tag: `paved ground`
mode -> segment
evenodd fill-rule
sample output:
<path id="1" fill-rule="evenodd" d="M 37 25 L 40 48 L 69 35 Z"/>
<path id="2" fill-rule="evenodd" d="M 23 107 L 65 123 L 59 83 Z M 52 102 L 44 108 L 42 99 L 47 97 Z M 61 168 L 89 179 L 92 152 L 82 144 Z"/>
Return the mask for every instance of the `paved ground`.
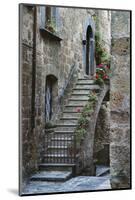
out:
<path id="1" fill-rule="evenodd" d="M 109 177 L 101 177 L 83 176 L 77 176 L 79 177 L 72 178 L 69 180 L 63 183 L 59 182 L 38 181 L 30 181 L 26 186 L 24 189 L 24 190 L 23 194 L 46 193 L 52 193 L 65 192 L 82 191 L 89 191 L 98 190 L 111 189 Z"/>
<path id="2" fill-rule="evenodd" d="M 109 178 L 110 176 L 110 167 L 104 166 L 106 165 L 96 165 L 96 176 L 100 177 L 98 176 L 107 177 Z"/>

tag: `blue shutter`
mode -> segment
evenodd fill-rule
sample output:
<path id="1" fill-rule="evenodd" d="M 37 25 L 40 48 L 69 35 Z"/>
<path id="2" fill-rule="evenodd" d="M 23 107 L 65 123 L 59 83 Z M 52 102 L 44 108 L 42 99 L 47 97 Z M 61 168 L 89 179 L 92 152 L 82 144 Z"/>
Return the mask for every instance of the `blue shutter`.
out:
<path id="1" fill-rule="evenodd" d="M 57 29 L 56 15 L 56 7 L 51 7 L 51 21 L 52 19 L 55 24 L 55 28 Z"/>
<path id="2" fill-rule="evenodd" d="M 56 17 L 56 7 L 52 7 L 51 10 L 51 15 L 52 19 L 54 19 L 55 21 Z"/>
<path id="3" fill-rule="evenodd" d="M 46 18 L 45 20 L 46 16 L 46 10 L 45 6 L 40 6 L 40 28 L 45 28 Z"/>
<path id="4" fill-rule="evenodd" d="M 60 27 L 61 21 L 59 13 L 59 8 L 57 7 L 52 7 L 51 11 L 51 15 L 52 17 L 55 21 L 56 27 L 57 32 L 58 31 Z"/>

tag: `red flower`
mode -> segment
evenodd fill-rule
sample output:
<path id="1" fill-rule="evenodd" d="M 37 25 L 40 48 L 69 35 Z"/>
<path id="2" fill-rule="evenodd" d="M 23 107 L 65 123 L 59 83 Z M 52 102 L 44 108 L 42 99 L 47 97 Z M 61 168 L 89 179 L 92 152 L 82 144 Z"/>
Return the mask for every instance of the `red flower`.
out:
<path id="1" fill-rule="evenodd" d="M 96 73 L 96 79 L 100 78 L 99 77 L 98 73 L 97 75 Z"/>
<path id="2" fill-rule="evenodd" d="M 106 66 L 107 69 L 110 69 L 110 66 Z"/>
<path id="3" fill-rule="evenodd" d="M 104 66 L 102 65 L 104 64 L 99 64 L 98 66 L 99 68 Z"/>
<path id="4" fill-rule="evenodd" d="M 108 77 L 109 76 L 105 75 L 104 74 L 103 79 L 107 79 Z"/>
<path id="5" fill-rule="evenodd" d="M 77 112 L 81 112 L 81 109 L 79 108 L 76 109 Z"/>

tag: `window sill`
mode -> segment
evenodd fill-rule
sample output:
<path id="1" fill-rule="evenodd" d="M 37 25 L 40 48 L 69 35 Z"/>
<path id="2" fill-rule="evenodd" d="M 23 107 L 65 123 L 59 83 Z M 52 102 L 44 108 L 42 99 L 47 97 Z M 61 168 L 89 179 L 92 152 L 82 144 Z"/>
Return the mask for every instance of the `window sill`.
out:
<path id="1" fill-rule="evenodd" d="M 61 38 L 54 33 L 51 32 L 45 28 L 42 28 L 41 26 L 40 31 L 42 35 L 43 33 L 43 36 L 48 37 L 52 39 L 57 41 L 61 41 L 63 39 Z"/>

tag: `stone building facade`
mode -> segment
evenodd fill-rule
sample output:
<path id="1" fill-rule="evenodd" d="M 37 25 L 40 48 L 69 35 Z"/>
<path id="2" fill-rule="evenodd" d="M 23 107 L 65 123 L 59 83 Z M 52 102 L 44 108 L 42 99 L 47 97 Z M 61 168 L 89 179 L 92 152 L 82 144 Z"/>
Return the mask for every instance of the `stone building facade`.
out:
<path id="1" fill-rule="evenodd" d="M 112 178 L 114 181 L 114 187 L 129 187 L 130 183 L 130 125 L 130 66 L 130 12 L 116 11 L 112 11 L 112 21 L 111 26 L 112 32 L 112 59 L 111 66 L 113 71 L 113 75 L 111 79 L 111 106 L 111 134 L 110 132 L 111 137 L 110 156 L 111 172 L 112 176 L 117 177 L 118 175 L 118 180 Z"/>
<path id="2" fill-rule="evenodd" d="M 102 36 L 101 42 L 108 53 L 112 52 L 112 64 L 115 76 L 111 77 L 111 119 L 109 123 L 109 103 L 104 104 L 100 110 L 97 123 L 95 147 L 95 153 L 97 153 L 97 149 L 102 150 L 103 144 L 110 144 L 109 127 L 111 125 L 111 138 L 110 161 L 105 162 L 110 162 L 112 175 L 114 175 L 120 165 L 123 171 L 123 163 L 127 163 L 124 173 L 129 173 L 129 160 L 126 161 L 129 148 L 129 110 L 129 79 L 129 59 L 129 38 L 130 36 L 127 27 L 129 21 L 123 27 L 125 12 L 113 12 L 104 10 L 68 8 L 43 6 L 20 5 L 20 17 L 21 15 L 20 26 L 21 30 L 20 35 L 20 54 L 21 94 L 21 144 L 22 158 L 20 163 L 22 167 L 21 174 L 22 181 L 26 180 L 29 175 L 38 170 L 38 165 L 41 161 L 45 146 L 44 143 L 45 128 L 50 122 L 54 125 L 61 115 L 63 108 L 72 89 L 78 78 L 90 77 L 92 79 L 95 74 L 96 66 L 96 62 L 94 54 L 94 42 L 96 30 L 100 32 Z M 88 52 L 90 47 L 85 44 L 88 39 L 91 41 L 91 56 L 89 59 Z M 119 30 L 114 27 L 118 28 L 117 17 L 120 21 L 121 29 Z M 51 22 L 51 30 L 44 25 Z M 106 136 L 103 132 L 99 134 L 98 132 L 101 128 L 106 132 Z M 87 62 L 93 67 L 87 67 Z M 120 120 L 119 127 L 117 126 L 118 120 Z M 130 20 L 129 15 L 126 20 Z M 111 51 L 111 42 L 113 45 Z M 120 155 L 123 157 L 119 160 Z M 113 38 L 111 41 L 111 33 Z M 49 101 L 51 104 L 47 105 Z M 116 97 L 114 100 L 114 94 Z M 120 134 L 118 137 L 118 131 Z M 119 137 L 119 143 L 117 140 Z"/>

